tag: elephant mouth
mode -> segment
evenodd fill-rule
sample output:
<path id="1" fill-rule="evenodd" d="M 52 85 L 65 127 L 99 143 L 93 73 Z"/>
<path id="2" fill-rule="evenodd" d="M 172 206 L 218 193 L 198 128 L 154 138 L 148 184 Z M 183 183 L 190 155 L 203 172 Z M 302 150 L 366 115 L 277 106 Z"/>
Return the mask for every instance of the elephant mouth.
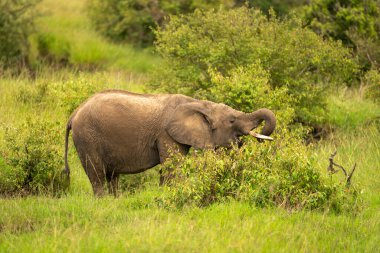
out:
<path id="1" fill-rule="evenodd" d="M 250 135 L 260 140 L 267 140 L 272 141 L 275 140 L 271 137 L 264 135 L 256 133 L 252 131 L 250 131 L 249 134 Z"/>

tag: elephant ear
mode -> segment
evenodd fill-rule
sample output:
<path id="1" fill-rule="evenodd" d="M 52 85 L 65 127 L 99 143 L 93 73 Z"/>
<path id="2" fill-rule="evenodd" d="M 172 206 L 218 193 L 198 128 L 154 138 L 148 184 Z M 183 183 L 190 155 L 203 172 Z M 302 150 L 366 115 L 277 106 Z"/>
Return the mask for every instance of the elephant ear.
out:
<path id="1" fill-rule="evenodd" d="M 211 114 L 209 109 L 204 105 L 197 103 L 199 102 L 194 102 L 181 105 L 177 107 L 166 128 L 169 135 L 175 140 L 180 143 L 185 144 L 192 146 L 196 148 L 205 148 L 214 146 L 212 138 L 212 124 L 210 116 Z"/>

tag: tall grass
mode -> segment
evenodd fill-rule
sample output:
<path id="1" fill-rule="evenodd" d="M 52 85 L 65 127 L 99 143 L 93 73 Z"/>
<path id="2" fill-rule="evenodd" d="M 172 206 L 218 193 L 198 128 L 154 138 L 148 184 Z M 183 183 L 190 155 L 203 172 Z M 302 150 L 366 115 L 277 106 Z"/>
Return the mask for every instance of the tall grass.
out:
<path id="1" fill-rule="evenodd" d="M 353 89 L 347 89 L 337 89 L 334 95 L 328 99 L 328 105 L 327 110 L 328 112 L 326 121 L 333 127 L 342 129 L 347 130 L 353 130 L 368 123 L 373 120 L 379 119 L 380 115 L 380 111 L 379 105 L 372 101 L 367 99 L 362 98 L 364 96 L 359 90 Z"/>
<path id="2" fill-rule="evenodd" d="M 192 208 L 181 212 L 159 209 L 149 204 L 154 202 L 154 194 L 144 192 L 129 198 L 111 198 L 95 199 L 90 196 L 69 196 L 61 199 L 33 198 L 10 200 L 0 200 L 0 209 L 3 214 L 0 218 L 2 231 L 0 235 L 0 252 L 49 252 L 53 251 L 92 252 L 117 252 L 121 251 L 148 252 L 248 252 L 255 251 L 264 252 L 376 252 L 379 235 L 378 215 L 373 218 L 363 215 L 356 217 L 326 215 L 312 212 L 288 213 L 282 210 L 270 209 L 256 209 L 248 205 L 235 202 L 214 205 L 206 209 Z"/>

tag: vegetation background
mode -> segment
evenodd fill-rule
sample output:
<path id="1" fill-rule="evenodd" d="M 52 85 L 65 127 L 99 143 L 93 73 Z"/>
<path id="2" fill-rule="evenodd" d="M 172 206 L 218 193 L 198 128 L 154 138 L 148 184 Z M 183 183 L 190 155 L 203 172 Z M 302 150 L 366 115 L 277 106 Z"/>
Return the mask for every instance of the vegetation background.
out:
<path id="1" fill-rule="evenodd" d="M 80 0 L 0 1 L 0 252 L 113 252 L 117 251 L 198 252 L 235 252 L 257 251 L 280 252 L 377 252 L 380 239 L 380 90 L 380 4 L 378 0 L 364 1 L 315 0 L 257 1 L 220 0 L 210 1 Z M 195 152 L 186 157 L 172 157 L 162 168 L 176 166 L 178 175 L 170 186 L 158 187 L 159 176 L 157 167 L 137 175 L 122 177 L 120 197 L 94 198 L 87 178 L 71 142 L 69 157 L 72 172 L 70 186 L 62 175 L 64 130 L 68 115 L 91 94 L 107 88 L 125 89 L 136 92 L 177 92 L 226 104 L 246 112 L 264 106 L 275 110 L 279 124 L 273 143 L 259 144 L 248 139 L 242 149 Z M 327 171 L 330 155 L 336 150 L 335 162 L 350 171 L 355 163 L 357 167 L 349 187 L 341 170 L 334 174 Z"/>

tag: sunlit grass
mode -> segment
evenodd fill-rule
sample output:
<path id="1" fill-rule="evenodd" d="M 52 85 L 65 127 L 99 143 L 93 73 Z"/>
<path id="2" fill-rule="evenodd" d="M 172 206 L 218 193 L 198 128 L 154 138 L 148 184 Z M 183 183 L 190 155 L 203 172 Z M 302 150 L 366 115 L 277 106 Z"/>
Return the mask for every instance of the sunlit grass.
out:
<path id="1" fill-rule="evenodd" d="M 154 203 L 154 197 L 159 191 L 152 194 L 148 191 L 128 198 L 121 197 L 117 199 L 110 197 L 96 199 L 89 195 L 71 196 L 58 199 L 52 199 L 40 197 L 10 200 L 0 200 L 0 209 L 3 214 L 0 218 L 2 230 L 0 237 L 0 252 L 7 252 L 48 252 L 52 251 L 95 252 L 101 251 L 112 252 L 126 251 L 141 252 L 151 251 L 158 252 L 250 252 L 254 251 L 277 252 L 376 252 L 379 235 L 379 220 L 369 219 L 364 214 L 357 217 L 328 215 L 310 212 L 288 213 L 283 210 L 271 209 L 257 209 L 245 204 L 235 202 L 215 205 L 205 209 L 194 208 L 180 211 L 160 209 L 149 203 Z"/>
<path id="2" fill-rule="evenodd" d="M 331 96 L 328 100 L 328 105 L 327 109 L 328 113 L 327 118 L 328 123 L 332 125 L 333 127 L 337 127 L 342 129 L 351 130 L 370 122 L 370 121 L 380 117 L 380 106 L 370 100 L 362 98 L 364 97 L 355 89 L 348 90 L 346 89 L 342 89 L 337 91 L 335 95 Z"/>

